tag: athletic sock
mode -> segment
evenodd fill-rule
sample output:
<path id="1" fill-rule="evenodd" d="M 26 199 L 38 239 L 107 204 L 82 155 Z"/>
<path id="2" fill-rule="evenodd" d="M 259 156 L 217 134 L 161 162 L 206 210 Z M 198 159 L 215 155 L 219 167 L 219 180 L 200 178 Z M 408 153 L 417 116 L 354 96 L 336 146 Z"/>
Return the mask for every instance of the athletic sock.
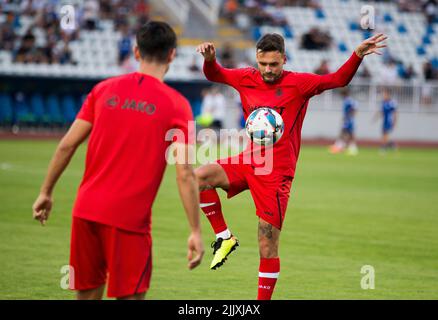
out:
<path id="1" fill-rule="evenodd" d="M 222 213 L 221 204 L 220 199 L 216 190 L 214 189 L 208 189 L 200 192 L 200 206 L 202 210 L 205 214 L 209 221 L 214 231 L 217 236 L 217 238 L 222 237 L 223 239 L 227 239 L 232 235 L 228 229 Z"/>
<path id="2" fill-rule="evenodd" d="M 275 258 L 260 258 L 259 274 L 258 293 L 257 300 L 271 300 L 272 295 L 279 275 L 280 269 L 280 261 L 279 257 Z"/>

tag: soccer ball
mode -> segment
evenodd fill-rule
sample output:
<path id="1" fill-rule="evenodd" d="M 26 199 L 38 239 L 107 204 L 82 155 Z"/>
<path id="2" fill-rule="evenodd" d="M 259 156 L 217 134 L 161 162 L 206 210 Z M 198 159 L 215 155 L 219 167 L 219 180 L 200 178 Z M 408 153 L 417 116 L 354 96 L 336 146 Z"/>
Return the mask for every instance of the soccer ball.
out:
<path id="1" fill-rule="evenodd" d="M 259 108 L 252 112 L 247 119 L 245 126 L 247 135 L 254 143 L 265 146 L 272 145 L 276 143 L 280 139 L 283 134 L 284 130 L 284 123 L 281 115 L 274 110 L 270 108 Z"/>

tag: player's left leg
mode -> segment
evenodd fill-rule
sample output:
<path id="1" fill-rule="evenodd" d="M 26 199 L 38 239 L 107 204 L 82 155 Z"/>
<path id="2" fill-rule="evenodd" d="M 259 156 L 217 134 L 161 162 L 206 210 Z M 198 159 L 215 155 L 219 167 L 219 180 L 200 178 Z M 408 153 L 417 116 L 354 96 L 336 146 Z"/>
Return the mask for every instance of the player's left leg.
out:
<path id="1" fill-rule="evenodd" d="M 258 235 L 260 259 L 259 270 L 258 293 L 257 300 L 270 300 L 272 296 L 280 271 L 280 259 L 278 253 L 280 230 L 269 223 L 260 218 L 259 220 Z"/>
<path id="2" fill-rule="evenodd" d="M 216 235 L 216 239 L 212 244 L 214 258 L 209 266 L 213 271 L 223 265 L 229 254 L 235 250 L 239 244 L 237 238 L 233 236 L 226 223 L 223 214 L 220 199 L 218 194 L 215 188 L 221 188 L 227 192 L 229 198 L 247 188 L 247 185 L 241 172 L 239 172 L 239 165 L 235 164 L 231 161 L 222 161 L 222 164 L 218 163 L 207 164 L 196 169 L 195 172 L 199 185 L 200 193 L 200 205 L 202 210 L 208 219 Z"/>
<path id="3" fill-rule="evenodd" d="M 280 271 L 280 260 L 278 252 L 280 231 L 284 220 L 293 177 L 274 173 L 269 176 L 251 176 L 249 183 L 251 193 L 255 203 L 257 211 L 256 213 L 259 218 L 259 223 L 258 234 L 260 259 L 259 272 L 258 300 L 267 300 L 271 299 Z"/>
<path id="4" fill-rule="evenodd" d="M 109 271 L 108 288 L 108 297 L 112 297 L 121 300 L 143 300 L 148 289 L 149 289 L 152 270 L 152 238 L 150 233 L 138 233 L 112 227 L 105 240 L 106 244 L 106 254 L 108 258 Z"/>

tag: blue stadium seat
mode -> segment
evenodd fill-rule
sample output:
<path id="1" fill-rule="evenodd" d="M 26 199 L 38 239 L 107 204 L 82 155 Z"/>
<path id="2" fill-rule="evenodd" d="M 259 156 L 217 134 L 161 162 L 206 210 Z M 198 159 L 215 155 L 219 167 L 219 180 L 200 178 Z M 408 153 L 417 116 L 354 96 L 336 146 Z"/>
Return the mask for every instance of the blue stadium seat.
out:
<path id="1" fill-rule="evenodd" d="M 284 36 L 289 39 L 293 39 L 294 36 L 292 31 L 290 27 L 288 26 L 283 26 L 283 28 Z"/>
<path id="2" fill-rule="evenodd" d="M 363 38 L 364 40 L 370 38 L 372 35 L 373 37 L 373 35 L 372 31 L 368 30 L 364 30 L 363 33 Z"/>
<path id="3" fill-rule="evenodd" d="M 388 23 L 392 22 L 393 20 L 393 19 L 390 13 L 385 13 L 384 16 L 384 21 Z"/>
<path id="4" fill-rule="evenodd" d="M 402 63 L 398 63 L 397 66 L 397 72 L 399 76 L 399 77 L 404 78 L 406 74 L 406 70 L 403 64 Z"/>
<path id="5" fill-rule="evenodd" d="M 431 59 L 431 63 L 433 67 L 438 69 L 438 57 L 433 57 L 435 58 Z"/>
<path id="6" fill-rule="evenodd" d="M 398 27 L 398 31 L 400 34 L 404 34 L 407 33 L 407 29 L 405 25 L 403 24 L 399 24 Z"/>
<path id="7" fill-rule="evenodd" d="M 41 124 L 43 123 L 47 124 L 48 123 L 50 119 L 48 115 L 45 110 L 44 101 L 44 100 L 41 94 L 37 93 L 31 96 L 30 101 L 30 107 L 31 111 L 35 118 L 37 122 Z"/>
<path id="8" fill-rule="evenodd" d="M 47 104 L 47 108 L 51 123 L 54 124 L 62 124 L 65 122 L 61 112 L 61 110 L 58 98 L 55 94 L 50 94 L 47 98 L 46 102 Z"/>
<path id="9" fill-rule="evenodd" d="M 324 11 L 321 9 L 317 9 L 316 8 L 315 13 L 316 18 L 321 19 L 319 20 L 324 20 L 326 17 Z"/>
<path id="10" fill-rule="evenodd" d="M 339 51 L 344 52 L 348 51 L 348 49 L 345 43 L 341 42 L 338 44 L 338 47 Z"/>
<path id="11" fill-rule="evenodd" d="M 360 29 L 360 27 L 359 23 L 352 21 L 351 23 L 350 21 L 349 27 L 351 31 L 356 31 Z"/>
<path id="12" fill-rule="evenodd" d="M 25 125 L 31 125 L 35 123 L 36 119 L 35 115 L 30 110 L 28 102 L 25 95 L 20 92 L 16 94 L 14 104 L 15 119 L 18 124 L 20 125 L 24 124 Z"/>
<path id="13" fill-rule="evenodd" d="M 260 27 L 256 26 L 257 27 L 253 27 L 252 32 L 252 34 L 254 41 L 258 41 L 260 38 L 262 36 Z"/>
<path id="14" fill-rule="evenodd" d="M 426 54 L 426 51 L 424 47 L 422 46 L 418 46 L 416 52 L 417 50 L 417 55 L 422 56 Z"/>
<path id="15" fill-rule="evenodd" d="M 424 35 L 426 36 L 423 36 L 422 41 L 423 45 L 427 45 L 431 44 L 431 40 L 429 36 L 428 35 Z"/>
<path id="16" fill-rule="evenodd" d="M 0 124 L 4 125 L 8 125 L 12 124 L 13 120 L 13 106 L 11 97 L 8 94 L 0 93 Z"/>
<path id="17" fill-rule="evenodd" d="M 73 123 L 76 117 L 76 103 L 74 97 L 70 95 L 66 95 L 62 97 L 62 110 L 63 116 L 65 121 L 69 124 Z"/>

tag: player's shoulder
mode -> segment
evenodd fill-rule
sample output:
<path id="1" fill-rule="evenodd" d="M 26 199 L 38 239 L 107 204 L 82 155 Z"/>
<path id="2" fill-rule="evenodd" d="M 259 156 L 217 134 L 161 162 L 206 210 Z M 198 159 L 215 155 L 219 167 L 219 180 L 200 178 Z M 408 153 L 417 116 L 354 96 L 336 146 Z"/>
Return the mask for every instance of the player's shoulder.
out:
<path id="1" fill-rule="evenodd" d="M 170 99 L 177 103 L 182 103 L 187 104 L 189 103 L 187 99 L 184 95 L 174 88 L 170 86 L 167 84 L 163 83 L 163 89 Z"/>
<path id="2" fill-rule="evenodd" d="M 240 68 L 234 69 L 238 71 L 237 72 L 241 73 L 242 76 L 246 76 L 246 75 L 250 76 L 256 74 L 258 71 L 259 70 L 253 67 L 242 67 L 244 68 Z"/>
<path id="3" fill-rule="evenodd" d="M 299 84 L 300 82 L 310 78 L 316 76 L 316 74 L 302 72 L 298 72 L 286 70 L 284 70 L 283 73 L 283 81 L 288 84 Z"/>
<path id="4" fill-rule="evenodd" d="M 93 91 L 96 95 L 97 94 L 104 90 L 122 82 L 124 82 L 132 78 L 134 74 L 132 73 L 128 74 L 120 75 L 108 78 L 101 81 L 94 86 Z"/>
<path id="5" fill-rule="evenodd" d="M 163 87 L 162 87 L 164 95 L 168 96 L 167 97 L 170 101 L 170 105 L 172 106 L 172 110 L 178 115 L 185 114 L 191 114 L 192 111 L 190 102 L 189 101 L 184 95 L 174 88 L 173 88 L 167 84 L 163 83 Z"/>
<path id="6" fill-rule="evenodd" d="M 256 68 L 252 67 L 245 67 L 241 68 L 238 68 L 232 69 L 234 72 L 234 76 L 236 76 L 240 79 L 238 80 L 247 79 L 255 79 L 255 77 L 259 71 Z"/>

